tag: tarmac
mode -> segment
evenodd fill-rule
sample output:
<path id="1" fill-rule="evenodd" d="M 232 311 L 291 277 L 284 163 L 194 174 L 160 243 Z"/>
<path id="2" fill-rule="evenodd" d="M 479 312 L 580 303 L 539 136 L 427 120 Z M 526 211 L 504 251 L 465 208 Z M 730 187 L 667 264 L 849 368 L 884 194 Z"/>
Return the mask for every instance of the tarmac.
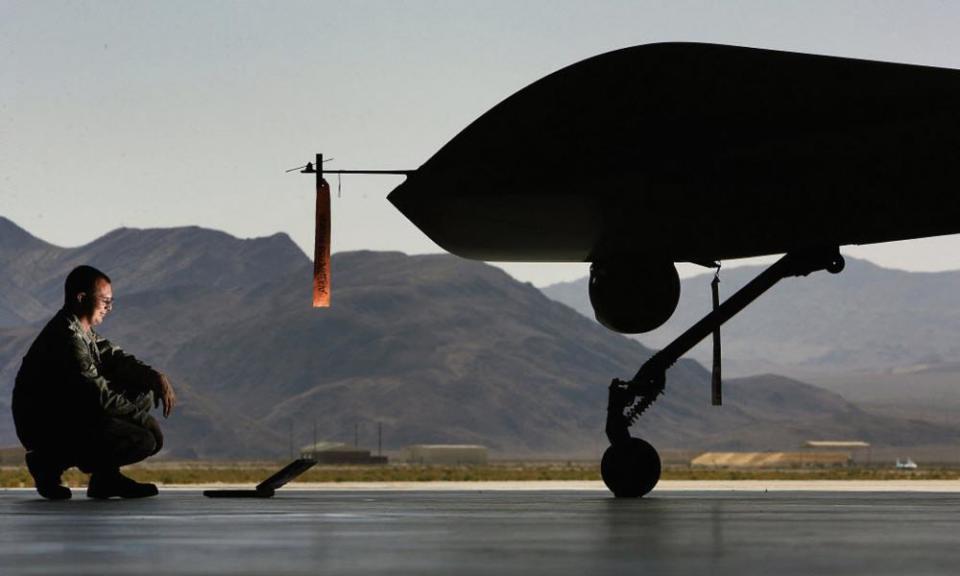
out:
<path id="1" fill-rule="evenodd" d="M 960 560 L 960 482 L 792 482 L 788 481 L 664 482 L 643 500 L 617 500 L 596 482 L 450 483 L 295 485 L 281 489 L 273 499 L 207 499 L 197 487 L 162 489 L 159 497 L 132 501 L 93 501 L 75 488 L 73 501 L 43 502 L 32 489 L 0 489 L 0 574 L 630 574 L 956 574 Z"/>

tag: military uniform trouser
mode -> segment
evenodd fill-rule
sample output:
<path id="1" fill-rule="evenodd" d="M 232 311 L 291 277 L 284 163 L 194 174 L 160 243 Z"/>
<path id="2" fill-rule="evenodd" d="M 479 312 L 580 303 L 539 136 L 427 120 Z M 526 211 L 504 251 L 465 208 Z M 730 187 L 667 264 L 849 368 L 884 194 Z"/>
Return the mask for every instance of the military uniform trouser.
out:
<path id="1" fill-rule="evenodd" d="M 153 426 L 147 427 L 127 419 L 107 417 L 95 425 L 72 431 L 63 431 L 65 438 L 52 438 L 30 447 L 31 451 L 37 453 L 45 468 L 63 471 L 75 465 L 86 473 L 115 470 L 122 466 L 139 462 L 159 452 L 163 444 L 163 437 L 158 425 L 152 416 L 148 416 Z"/>

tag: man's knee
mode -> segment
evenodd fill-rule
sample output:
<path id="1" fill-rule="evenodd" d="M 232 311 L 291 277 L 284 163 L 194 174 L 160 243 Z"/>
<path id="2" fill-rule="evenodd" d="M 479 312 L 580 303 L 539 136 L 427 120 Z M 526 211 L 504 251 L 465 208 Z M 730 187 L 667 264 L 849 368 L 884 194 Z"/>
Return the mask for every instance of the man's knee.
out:
<path id="1" fill-rule="evenodd" d="M 145 426 L 133 425 L 126 429 L 126 436 L 125 441 L 118 441 L 122 452 L 127 454 L 132 461 L 127 463 L 138 462 L 159 452 L 163 444 L 163 436 L 158 423 L 152 417 L 148 417 L 148 420 Z"/>
<path id="2" fill-rule="evenodd" d="M 111 418 L 90 440 L 82 450 L 81 469 L 88 472 L 100 468 L 114 468 L 139 462 L 159 452 L 162 447 L 163 439 L 158 423 L 151 416 L 145 425 L 121 419 Z"/>
<path id="3" fill-rule="evenodd" d="M 153 455 L 161 451 L 164 441 L 163 433 L 157 420 L 151 416 L 148 415 L 145 427 L 152 437 L 153 441 L 153 448 L 149 455 Z"/>

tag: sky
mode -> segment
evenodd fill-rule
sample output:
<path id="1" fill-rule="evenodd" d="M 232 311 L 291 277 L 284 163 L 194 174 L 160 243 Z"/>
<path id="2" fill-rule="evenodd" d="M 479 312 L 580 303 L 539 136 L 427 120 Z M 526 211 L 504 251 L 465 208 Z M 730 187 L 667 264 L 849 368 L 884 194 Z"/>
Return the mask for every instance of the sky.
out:
<path id="1" fill-rule="evenodd" d="M 313 177 L 284 171 L 323 153 L 334 169 L 413 169 L 420 165 L 466 125 L 501 100 L 548 73 L 588 57 L 627 46 L 664 41 L 697 41 L 960 68 L 960 4 L 944 1 L 796 1 L 570 1 L 558 0 L 267 2 L 0 1 L 0 213 L 44 240 L 63 246 L 80 246 L 120 226 L 141 228 L 199 225 L 246 238 L 286 232 L 308 253 L 312 253 Z M 401 181 L 395 176 L 343 176 L 340 195 L 333 177 L 333 250 L 400 250 L 410 254 L 442 251 L 392 207 L 385 197 Z M 923 271 L 959 269 L 960 235 L 843 249 L 843 253 L 894 268 Z M 540 286 L 587 275 L 588 264 L 503 264 L 514 277 Z M 687 264 L 680 275 L 703 271 Z"/>

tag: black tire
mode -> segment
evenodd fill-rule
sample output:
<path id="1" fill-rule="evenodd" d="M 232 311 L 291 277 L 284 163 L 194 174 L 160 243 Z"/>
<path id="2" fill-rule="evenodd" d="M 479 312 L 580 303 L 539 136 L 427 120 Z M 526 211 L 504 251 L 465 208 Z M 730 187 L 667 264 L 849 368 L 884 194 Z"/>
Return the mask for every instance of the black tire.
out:
<path id="1" fill-rule="evenodd" d="M 644 440 L 637 438 L 631 438 L 629 443 L 624 443 L 610 446 L 604 453 L 601 463 L 601 474 L 605 484 L 617 498 L 634 498 L 641 497 L 650 492 L 658 483 L 661 473 L 661 462 L 658 454 L 654 447 Z"/>
<path id="2" fill-rule="evenodd" d="M 843 257 L 838 253 L 827 265 L 826 269 L 829 273 L 834 274 L 840 273 L 845 267 L 845 261 Z"/>

